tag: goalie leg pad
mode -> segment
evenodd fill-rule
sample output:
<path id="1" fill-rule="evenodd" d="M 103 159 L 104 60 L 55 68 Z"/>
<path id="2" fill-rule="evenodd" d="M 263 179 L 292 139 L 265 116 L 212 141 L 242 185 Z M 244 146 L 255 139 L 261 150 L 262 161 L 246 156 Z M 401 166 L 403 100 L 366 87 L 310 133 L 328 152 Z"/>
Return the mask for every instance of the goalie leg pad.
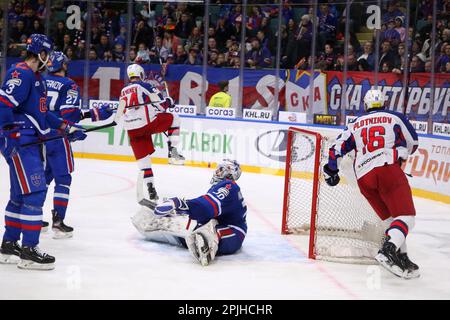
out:
<path id="1" fill-rule="evenodd" d="M 187 236 L 194 225 L 191 221 L 187 215 L 173 215 L 161 217 L 154 214 L 152 210 L 146 207 L 142 207 L 140 211 L 136 215 L 132 217 L 132 222 L 138 231 L 147 238 L 152 237 L 155 233 L 160 234 L 164 231 L 164 234 L 183 238 Z"/>
<path id="2" fill-rule="evenodd" d="M 218 250 L 219 246 L 219 237 L 216 231 L 216 227 L 218 223 L 216 219 L 212 219 L 206 224 L 198 228 L 186 237 L 186 244 L 190 252 L 197 261 L 204 266 L 208 265 L 214 260 Z"/>

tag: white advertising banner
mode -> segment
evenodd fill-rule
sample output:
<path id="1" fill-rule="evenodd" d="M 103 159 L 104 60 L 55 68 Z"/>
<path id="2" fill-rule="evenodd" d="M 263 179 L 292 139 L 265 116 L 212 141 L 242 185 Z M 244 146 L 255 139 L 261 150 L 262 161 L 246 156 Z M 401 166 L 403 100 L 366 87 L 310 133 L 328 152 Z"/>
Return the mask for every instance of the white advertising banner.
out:
<path id="1" fill-rule="evenodd" d="M 206 116 L 209 117 L 228 118 L 236 118 L 236 109 L 232 108 L 209 107 L 208 107 L 206 109 Z"/>
<path id="2" fill-rule="evenodd" d="M 181 117 L 181 124 L 179 149 L 187 160 L 211 163 L 216 163 L 225 158 L 235 159 L 243 165 L 262 168 L 262 173 L 265 168 L 274 169 L 284 169 L 287 144 L 287 130 L 290 125 L 275 123 L 263 123 L 256 121 L 228 120 L 188 117 Z M 449 180 L 450 176 L 450 139 L 442 138 L 435 138 L 420 136 L 419 141 L 419 148 L 414 155 L 410 157 L 404 165 L 405 172 L 413 174 L 413 178 L 408 180 L 412 187 L 445 195 L 450 196 Z M 97 154 L 132 156 L 132 151 L 129 145 L 127 134 L 120 125 L 89 133 L 87 140 L 73 143 L 74 151 Z M 158 158 L 167 158 L 167 137 L 163 134 L 154 134 L 153 139 L 156 151 L 153 157 Z M 324 129 L 318 126 L 301 126 L 307 129 L 316 131 L 331 138 L 337 136 L 341 129 L 328 128 Z"/>

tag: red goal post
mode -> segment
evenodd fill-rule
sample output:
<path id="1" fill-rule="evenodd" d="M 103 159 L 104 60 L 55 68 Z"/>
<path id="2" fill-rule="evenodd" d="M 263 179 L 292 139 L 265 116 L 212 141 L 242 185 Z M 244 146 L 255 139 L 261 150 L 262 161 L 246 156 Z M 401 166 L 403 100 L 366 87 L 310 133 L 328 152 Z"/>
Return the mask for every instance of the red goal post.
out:
<path id="1" fill-rule="evenodd" d="M 307 235 L 309 239 L 308 258 L 350 263 L 375 263 L 374 256 L 382 243 L 386 226 L 378 217 L 359 191 L 353 169 L 353 155 L 346 156 L 339 163 L 341 181 L 337 186 L 331 187 L 326 184 L 323 177 L 322 168 L 328 158 L 328 150 L 337 134 L 324 134 L 291 126 L 288 130 L 282 224 L 282 234 Z"/>

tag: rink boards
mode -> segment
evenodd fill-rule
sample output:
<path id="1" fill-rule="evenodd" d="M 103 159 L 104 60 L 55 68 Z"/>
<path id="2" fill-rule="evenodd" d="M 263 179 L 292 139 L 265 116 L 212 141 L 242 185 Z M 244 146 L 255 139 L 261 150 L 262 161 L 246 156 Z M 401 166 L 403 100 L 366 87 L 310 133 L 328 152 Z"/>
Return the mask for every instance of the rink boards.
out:
<path id="1" fill-rule="evenodd" d="M 318 132 L 333 139 L 343 129 L 339 127 L 307 125 L 277 122 L 235 119 L 225 119 L 188 116 L 182 116 L 179 149 L 188 160 L 186 164 L 191 166 L 210 167 L 225 158 L 235 159 L 241 163 L 244 171 L 278 175 L 284 175 L 287 139 L 287 129 L 294 125 Z M 450 170 L 450 138 L 425 135 L 419 135 L 419 148 L 414 155 L 410 157 L 404 167 L 405 172 L 409 173 L 413 176 L 409 181 L 413 189 L 413 195 L 444 202 L 450 204 L 450 190 L 449 186 Z M 73 147 L 76 157 L 126 161 L 135 161 L 126 134 L 121 125 L 95 132 L 91 132 L 86 140 L 74 143 Z M 152 137 L 156 151 L 153 156 L 153 163 L 167 163 L 167 137 L 162 134 L 157 134 Z M 91 125 L 88 121 L 83 125 Z M 104 124 L 108 121 L 96 124 Z"/>

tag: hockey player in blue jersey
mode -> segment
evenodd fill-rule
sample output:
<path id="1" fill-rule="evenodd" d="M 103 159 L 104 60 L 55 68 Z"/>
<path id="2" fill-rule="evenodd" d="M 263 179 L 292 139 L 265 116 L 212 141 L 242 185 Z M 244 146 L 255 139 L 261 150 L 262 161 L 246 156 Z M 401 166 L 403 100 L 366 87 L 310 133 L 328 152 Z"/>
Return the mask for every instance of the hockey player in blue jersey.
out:
<path id="1" fill-rule="evenodd" d="M 45 78 L 48 92 L 47 105 L 47 109 L 57 117 L 71 123 L 77 123 L 82 119 L 90 118 L 94 121 L 104 120 L 108 118 L 113 114 L 109 107 L 105 106 L 94 108 L 89 111 L 82 111 L 80 107 L 80 88 L 73 80 L 67 77 L 68 63 L 67 57 L 61 52 L 56 51 L 51 53 L 47 66 L 49 73 Z M 55 184 L 53 198 L 52 223 L 52 229 L 54 232 L 54 238 L 59 239 L 72 237 L 73 232 L 73 228 L 65 224 L 64 221 L 69 200 L 69 196 L 72 179 L 71 174 L 74 170 L 74 160 L 71 145 L 67 137 L 47 142 L 45 146 L 46 166 L 45 171 L 47 187 L 54 180 Z M 48 222 L 43 222 L 44 227 L 48 226 Z"/>
<path id="2" fill-rule="evenodd" d="M 149 241 L 165 242 L 176 245 L 187 247 L 196 260 L 206 267 L 218 255 L 234 254 L 240 249 L 246 235 L 247 229 L 246 217 L 247 209 L 239 187 L 236 182 L 241 174 L 240 165 L 234 160 L 224 160 L 217 168 L 211 180 L 212 185 L 205 195 L 192 199 L 186 200 L 178 197 L 172 198 L 156 206 L 154 210 L 144 207 L 131 219 L 134 225 Z"/>
<path id="3" fill-rule="evenodd" d="M 17 64 L 8 70 L 0 90 L 0 150 L 7 162 L 10 172 L 10 198 L 5 211 L 5 231 L 0 251 L 0 263 L 18 263 L 18 268 L 29 269 L 40 269 L 49 270 L 54 268 L 55 257 L 41 252 L 38 248 L 39 239 L 42 223 L 42 209 L 47 188 L 45 179 L 44 161 L 42 155 L 43 145 L 34 145 L 22 148 L 21 145 L 47 138 L 52 135 L 68 135 L 71 140 L 83 139 L 87 136 L 83 133 L 82 128 L 59 119 L 47 111 L 46 106 L 47 92 L 45 82 L 40 73 L 45 69 L 50 54 L 52 50 L 52 42 L 44 35 L 33 33 L 27 41 L 25 61 Z M 22 247 L 18 243 L 22 235 Z"/>

